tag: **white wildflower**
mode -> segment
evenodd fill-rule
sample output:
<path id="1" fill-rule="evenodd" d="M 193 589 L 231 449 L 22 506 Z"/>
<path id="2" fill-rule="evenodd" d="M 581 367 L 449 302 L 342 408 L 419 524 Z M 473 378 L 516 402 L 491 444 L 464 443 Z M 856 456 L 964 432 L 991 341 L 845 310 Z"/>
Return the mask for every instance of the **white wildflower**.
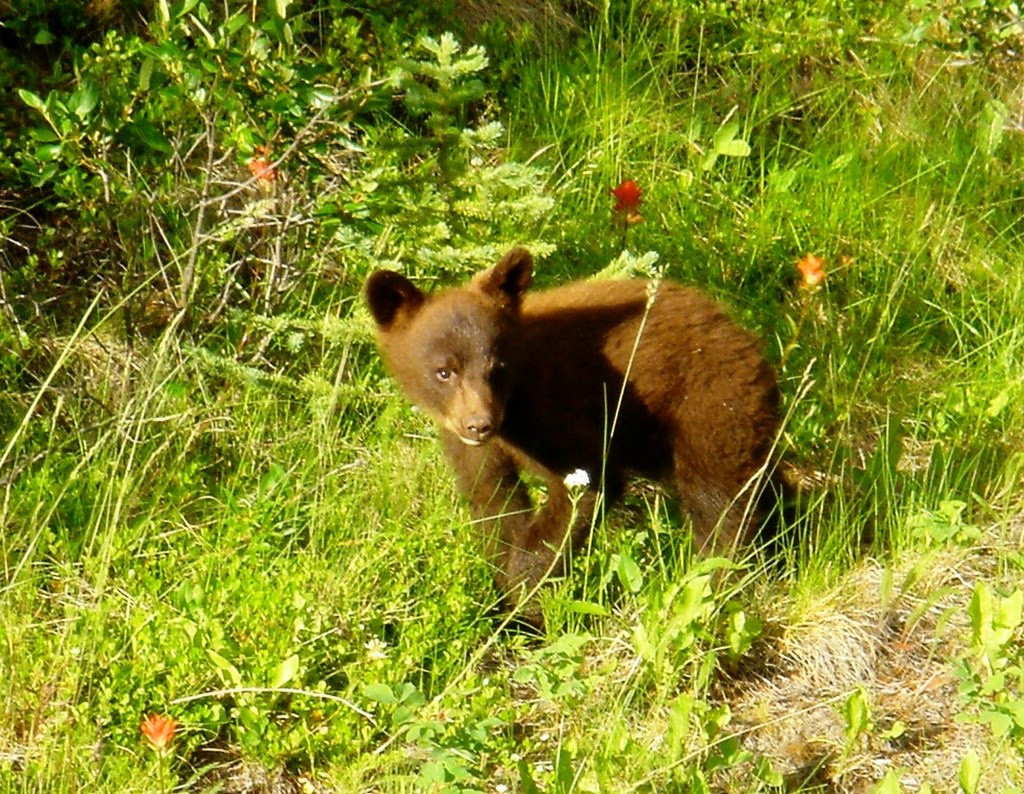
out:
<path id="1" fill-rule="evenodd" d="M 387 659 L 387 643 L 378 638 L 374 638 L 364 643 L 364 648 L 366 649 L 368 658 L 375 661 L 383 660 Z"/>
<path id="2" fill-rule="evenodd" d="M 587 472 L 582 469 L 577 469 L 564 477 L 564 483 L 567 488 L 571 490 L 581 489 L 590 485 L 590 478 Z"/>

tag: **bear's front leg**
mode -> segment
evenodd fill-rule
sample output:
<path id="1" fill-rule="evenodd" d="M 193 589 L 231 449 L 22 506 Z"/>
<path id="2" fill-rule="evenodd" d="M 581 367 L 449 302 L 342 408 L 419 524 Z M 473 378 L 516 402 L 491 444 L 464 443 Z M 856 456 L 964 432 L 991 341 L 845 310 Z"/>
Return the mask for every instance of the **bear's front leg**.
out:
<path id="1" fill-rule="evenodd" d="M 507 546 L 504 573 L 507 592 L 519 590 L 520 597 L 533 591 L 547 576 L 564 574 L 567 560 L 573 551 L 587 535 L 591 527 L 597 502 L 597 492 L 586 490 L 573 502 L 562 478 L 549 472 L 543 473 L 547 488 L 547 500 L 525 526 L 518 528 L 515 534 L 503 533 L 503 543 Z"/>
<path id="2" fill-rule="evenodd" d="M 561 477 L 545 470 L 536 472 L 546 480 L 548 493 L 546 503 L 535 512 L 527 487 L 520 478 L 521 462 L 515 452 L 497 440 L 478 446 L 467 446 L 453 434 L 442 431 L 443 445 L 455 469 L 461 490 L 468 500 L 472 517 L 483 530 L 488 557 L 495 569 L 495 580 L 510 607 L 518 606 L 523 617 L 539 626 L 541 618 L 537 601 L 528 599 L 548 574 L 560 574 L 563 569 L 562 553 L 584 537 L 590 526 L 596 501 L 595 495 L 588 491 L 573 505 Z"/>

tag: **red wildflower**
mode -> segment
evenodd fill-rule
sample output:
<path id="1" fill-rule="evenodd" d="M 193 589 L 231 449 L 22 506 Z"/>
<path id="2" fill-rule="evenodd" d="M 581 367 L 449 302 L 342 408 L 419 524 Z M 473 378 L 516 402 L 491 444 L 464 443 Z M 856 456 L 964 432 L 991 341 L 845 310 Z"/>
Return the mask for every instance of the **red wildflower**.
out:
<path id="1" fill-rule="evenodd" d="M 269 154 L 269 147 L 264 146 L 256 147 L 256 155 L 249 159 L 247 166 L 253 176 L 266 182 L 271 183 L 275 181 L 276 177 L 276 170 L 273 166 Z"/>
<path id="2" fill-rule="evenodd" d="M 151 714 L 142 722 L 140 729 L 143 735 L 158 753 L 162 753 L 173 739 L 177 728 L 177 722 L 172 718 L 166 715 L 156 714 Z"/>
<path id="3" fill-rule="evenodd" d="M 797 261 L 797 267 L 801 274 L 801 286 L 805 288 L 814 288 L 819 286 L 825 281 L 826 273 L 823 260 L 811 253 Z"/>
<path id="4" fill-rule="evenodd" d="M 634 180 L 625 180 L 618 187 L 611 189 L 611 193 L 617 200 L 614 210 L 616 212 L 635 212 L 642 202 L 642 192 Z"/>

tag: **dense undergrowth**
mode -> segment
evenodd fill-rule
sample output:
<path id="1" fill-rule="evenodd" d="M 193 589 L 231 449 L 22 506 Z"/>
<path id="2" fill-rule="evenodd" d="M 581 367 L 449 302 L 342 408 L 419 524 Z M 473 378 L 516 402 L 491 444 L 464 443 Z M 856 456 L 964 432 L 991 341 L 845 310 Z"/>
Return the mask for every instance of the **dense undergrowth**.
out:
<path id="1" fill-rule="evenodd" d="M 1020 26 L 1014 4 L 756 3 L 455 4 L 128 2 L 78 4 L 29 0 L 0 7 L 0 119 L 0 557 L 0 778 L 6 791 L 387 791 L 1018 790 L 1024 725 L 1020 640 L 1024 372 Z M 537 253 L 540 285 L 602 272 L 658 272 L 708 289 L 763 338 L 786 395 L 785 455 L 805 516 L 778 560 L 700 561 L 686 556 L 684 521 L 660 492 L 639 485 L 609 518 L 567 579 L 545 593 L 546 636 L 499 632 L 489 573 L 425 417 L 408 408 L 377 362 L 358 290 L 374 267 L 394 266 L 428 285 L 458 282 L 517 243 Z M 609 189 L 629 178 L 643 189 L 642 223 L 616 224 Z M 138 727 L 149 713 L 172 716 L 178 732 L 158 751 Z M 824 262 L 825 283 L 805 288 L 795 263 L 812 253 Z"/>

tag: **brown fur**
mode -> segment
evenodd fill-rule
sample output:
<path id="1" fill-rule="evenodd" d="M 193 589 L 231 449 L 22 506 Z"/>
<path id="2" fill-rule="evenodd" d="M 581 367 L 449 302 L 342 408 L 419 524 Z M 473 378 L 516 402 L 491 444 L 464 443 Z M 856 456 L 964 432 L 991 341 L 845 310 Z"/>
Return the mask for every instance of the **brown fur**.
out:
<path id="1" fill-rule="evenodd" d="M 532 257 L 519 247 L 466 285 L 427 296 L 397 272 L 377 271 L 367 283 L 367 296 L 384 360 L 410 399 L 440 422 L 442 441 L 475 517 L 486 529 L 499 584 L 510 597 L 539 583 L 565 541 L 577 542 L 586 535 L 602 474 L 608 503 L 620 496 L 629 472 L 670 483 L 693 521 L 696 547 L 705 551 L 748 541 L 764 516 L 766 486 L 773 478 L 768 459 L 779 427 L 779 395 L 773 371 L 764 360 L 753 337 L 730 321 L 717 303 L 695 290 L 663 281 L 649 302 L 650 282 L 635 280 L 577 282 L 539 293 L 526 293 L 532 274 Z M 577 519 L 567 540 L 573 509 L 563 478 L 577 468 L 588 472 L 593 487 L 577 506 Z M 547 484 L 547 503 L 536 513 L 520 476 L 522 469 L 541 476 Z"/>

